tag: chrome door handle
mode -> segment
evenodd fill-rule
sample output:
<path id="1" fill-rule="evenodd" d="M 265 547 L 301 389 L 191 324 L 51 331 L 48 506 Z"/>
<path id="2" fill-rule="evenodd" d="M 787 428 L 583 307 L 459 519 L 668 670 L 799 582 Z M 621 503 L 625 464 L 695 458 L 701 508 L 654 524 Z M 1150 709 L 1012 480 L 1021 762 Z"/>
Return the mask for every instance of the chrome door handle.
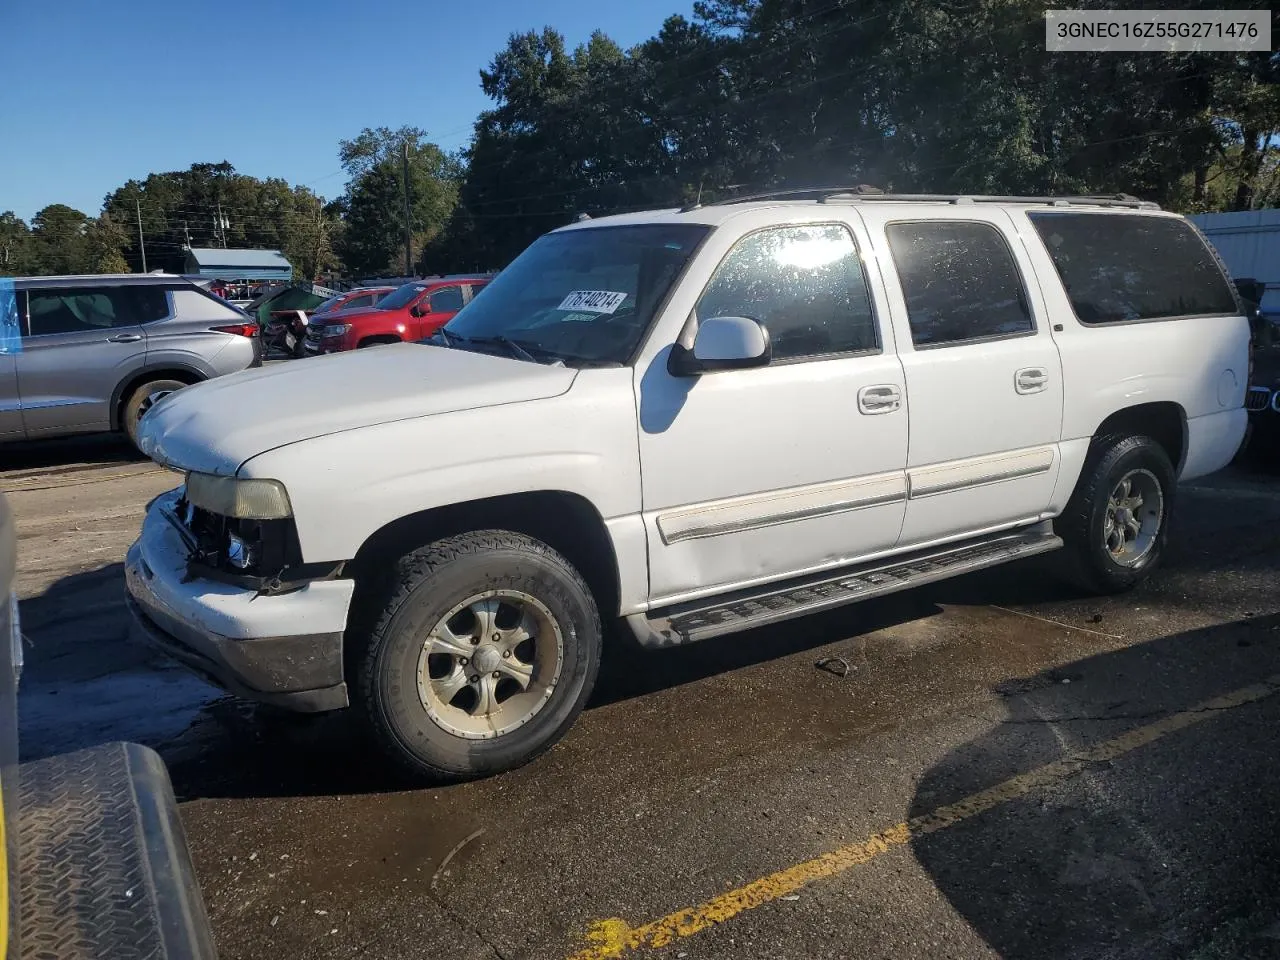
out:
<path id="1" fill-rule="evenodd" d="M 1015 391 L 1019 394 L 1029 394 L 1043 391 L 1048 383 L 1048 372 L 1043 368 L 1025 368 L 1015 372 Z"/>
<path id="2" fill-rule="evenodd" d="M 134 334 L 121 334 L 107 338 L 108 342 L 119 343 L 129 343 L 141 341 L 143 339 L 142 335 Z"/>
<path id="3" fill-rule="evenodd" d="M 869 415 L 881 414 L 895 411 L 901 407 L 901 393 L 895 385 L 874 385 L 861 388 L 857 393 L 859 412 Z"/>

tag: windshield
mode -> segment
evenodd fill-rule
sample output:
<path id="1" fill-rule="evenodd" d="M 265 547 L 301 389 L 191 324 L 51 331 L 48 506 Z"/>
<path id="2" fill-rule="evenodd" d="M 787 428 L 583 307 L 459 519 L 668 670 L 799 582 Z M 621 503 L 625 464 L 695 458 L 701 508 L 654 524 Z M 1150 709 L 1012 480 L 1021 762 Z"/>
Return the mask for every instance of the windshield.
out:
<path id="1" fill-rule="evenodd" d="M 426 288 L 426 284 L 416 283 L 407 283 L 385 297 L 376 304 L 377 309 L 388 310 L 394 310 L 402 308 L 411 302 Z"/>
<path id="2" fill-rule="evenodd" d="M 446 325 L 448 333 L 471 339 L 505 337 L 529 349 L 562 359 L 625 364 L 643 336 L 655 310 L 710 227 L 680 224 L 601 227 L 548 234 L 535 241 Z"/>
<path id="3" fill-rule="evenodd" d="M 312 311 L 314 315 L 326 313 L 334 309 L 346 294 L 340 294 L 324 301 Z"/>

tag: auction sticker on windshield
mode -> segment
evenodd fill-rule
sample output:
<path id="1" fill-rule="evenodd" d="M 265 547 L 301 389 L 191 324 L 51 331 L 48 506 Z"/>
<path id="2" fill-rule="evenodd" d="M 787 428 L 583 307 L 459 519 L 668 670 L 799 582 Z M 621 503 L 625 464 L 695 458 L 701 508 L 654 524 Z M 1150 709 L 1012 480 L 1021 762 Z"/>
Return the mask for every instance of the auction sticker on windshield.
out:
<path id="1" fill-rule="evenodd" d="M 615 312 L 627 298 L 628 294 L 619 292 L 585 290 L 570 292 L 559 305 L 557 309 L 564 311 L 584 310 L 596 313 L 611 314 Z"/>

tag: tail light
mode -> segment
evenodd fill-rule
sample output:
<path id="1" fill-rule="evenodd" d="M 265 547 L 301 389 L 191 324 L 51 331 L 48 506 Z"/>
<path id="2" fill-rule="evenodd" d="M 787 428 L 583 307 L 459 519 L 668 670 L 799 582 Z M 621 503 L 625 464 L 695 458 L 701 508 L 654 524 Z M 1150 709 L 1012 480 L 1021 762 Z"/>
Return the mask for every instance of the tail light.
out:
<path id="1" fill-rule="evenodd" d="M 245 323 L 241 324 L 235 324 L 216 326 L 209 328 L 214 331 L 232 334 L 247 337 L 253 337 L 257 335 L 259 331 L 259 325 L 256 323 Z"/>

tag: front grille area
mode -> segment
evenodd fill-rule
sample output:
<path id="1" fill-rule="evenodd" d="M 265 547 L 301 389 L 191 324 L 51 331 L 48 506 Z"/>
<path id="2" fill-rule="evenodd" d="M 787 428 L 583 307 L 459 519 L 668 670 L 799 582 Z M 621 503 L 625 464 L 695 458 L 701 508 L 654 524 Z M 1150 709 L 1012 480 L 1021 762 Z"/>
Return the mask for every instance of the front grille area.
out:
<path id="1" fill-rule="evenodd" d="M 1251 387 L 1247 395 L 1246 405 L 1247 410 L 1255 412 L 1265 410 L 1270 404 L 1272 396 L 1272 391 L 1265 387 Z"/>

